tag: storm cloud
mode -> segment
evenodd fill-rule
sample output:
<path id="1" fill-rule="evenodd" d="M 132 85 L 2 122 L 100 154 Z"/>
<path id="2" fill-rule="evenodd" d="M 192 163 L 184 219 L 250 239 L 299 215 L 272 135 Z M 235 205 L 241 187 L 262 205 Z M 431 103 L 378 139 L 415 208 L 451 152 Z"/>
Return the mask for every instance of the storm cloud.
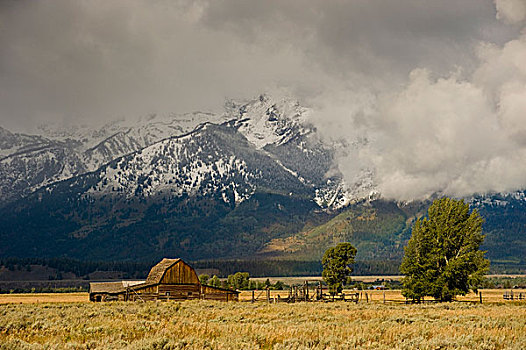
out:
<path id="1" fill-rule="evenodd" d="M 375 95 L 365 107 L 354 111 L 347 129 L 354 129 L 367 140 L 365 146 L 358 147 L 340 160 L 340 167 L 344 173 L 350 175 L 349 182 L 357 181 L 358 169 L 369 169 L 374 170 L 380 193 L 385 197 L 402 200 L 425 198 L 437 193 L 455 196 L 467 196 L 477 193 L 512 191 L 526 187 L 526 157 L 526 31 L 503 44 L 481 41 L 474 47 L 476 62 L 467 66 L 459 65 L 458 70 L 447 73 L 435 71 L 429 68 L 415 68 L 409 75 L 409 81 L 400 89 L 394 89 Z M 521 14 L 526 2 L 522 0 L 503 0 L 497 2 L 497 17 L 507 22 L 522 25 L 526 16 Z"/>
<path id="2" fill-rule="evenodd" d="M 147 114 L 206 110 L 221 113 L 225 98 L 244 99 L 264 92 L 292 96 L 313 109 L 312 120 L 327 139 L 347 145 L 337 164 L 349 183 L 357 180 L 364 171 L 372 171 L 380 191 L 385 197 L 406 200 L 425 197 L 437 192 L 460 196 L 477 192 L 509 190 L 525 187 L 526 120 L 526 37 L 521 33 L 526 15 L 525 0 L 401 0 L 389 1 L 373 0 L 277 1 L 212 0 L 180 1 L 154 0 L 79 0 L 19 1 L 1 0 L 0 9 L 0 125 L 16 131 L 30 131 L 39 123 L 100 123 L 113 118 L 136 117 Z"/>

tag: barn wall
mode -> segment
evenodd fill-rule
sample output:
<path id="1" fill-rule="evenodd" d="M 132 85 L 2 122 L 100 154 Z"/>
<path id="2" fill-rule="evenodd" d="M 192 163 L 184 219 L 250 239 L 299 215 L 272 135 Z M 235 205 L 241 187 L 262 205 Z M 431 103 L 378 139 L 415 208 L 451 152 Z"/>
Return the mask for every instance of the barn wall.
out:
<path id="1" fill-rule="evenodd" d="M 143 294 L 156 293 L 158 292 L 158 286 L 156 285 L 152 286 L 151 286 L 143 288 L 139 288 L 135 289 L 135 292 L 140 294 L 143 293 Z M 133 289 L 131 288 L 130 288 L 130 291 Z M 134 293 L 132 292 L 130 292 L 130 293 Z"/>
<path id="2" fill-rule="evenodd" d="M 174 265 L 167 270 L 164 275 L 161 281 L 161 284 L 199 284 L 199 280 L 197 275 L 194 269 L 182 261 L 180 261 Z"/>
<path id="3" fill-rule="evenodd" d="M 139 300 L 147 301 L 150 300 L 175 300 L 200 299 L 200 285 L 180 284 L 176 285 L 172 284 L 163 284 L 139 289 L 134 292 L 130 290 L 128 296 L 128 300 L 132 301 Z"/>
<path id="4" fill-rule="evenodd" d="M 201 290 L 203 297 L 203 299 L 209 300 L 228 301 L 238 300 L 238 294 L 231 291 L 223 290 L 203 285 L 202 287 L 201 285 Z"/>
<path id="5" fill-rule="evenodd" d="M 172 300 L 173 299 L 200 299 L 200 285 L 159 285 L 159 297 L 168 299 Z"/>

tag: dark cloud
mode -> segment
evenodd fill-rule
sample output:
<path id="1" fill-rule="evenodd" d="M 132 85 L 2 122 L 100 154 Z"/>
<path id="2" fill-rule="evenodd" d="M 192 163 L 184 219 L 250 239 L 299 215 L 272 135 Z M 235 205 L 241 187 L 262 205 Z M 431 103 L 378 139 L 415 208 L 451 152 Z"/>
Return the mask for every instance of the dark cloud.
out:
<path id="1" fill-rule="evenodd" d="M 438 71 L 446 71 L 473 61 L 473 45 L 480 40 L 498 42 L 510 37 L 510 29 L 497 23 L 491 1 L 469 0 L 461 1 L 404 0 L 390 1 L 368 0 L 342 1 L 171 1 L 157 0 L 75 1 L 61 0 L 39 1 L 4 1 L 0 6 L 0 123 L 11 128 L 26 128 L 39 121 L 98 120 L 157 112 L 178 112 L 196 109 L 219 109 L 226 97 L 243 98 L 264 91 L 286 88 L 301 98 L 315 96 L 327 88 L 342 85 L 368 85 L 375 88 L 407 79 L 407 73 L 415 67 L 425 67 Z"/>
<path id="2" fill-rule="evenodd" d="M 503 43 L 517 33 L 495 20 L 495 9 L 492 1 L 466 0 L 461 2 L 452 0 L 440 1 L 402 0 L 393 1 L 371 0 L 339 1 L 265 1 L 256 6 L 251 2 L 239 0 L 212 1 L 204 14 L 203 22 L 219 30 L 228 30 L 249 42 L 259 44 L 265 40 L 274 40 L 297 48 L 307 54 L 309 58 L 335 74 L 383 74 L 405 77 L 414 67 L 425 67 L 442 72 L 450 70 L 455 66 L 473 64 L 473 46 L 482 41 Z"/>
<path id="3" fill-rule="evenodd" d="M 277 0 L 257 1 L 235 0 L 78 0 L 14 1 L 0 0 L 0 125 L 15 130 L 30 130 L 35 124 L 49 121 L 98 123 L 112 118 L 135 117 L 154 112 L 163 113 L 203 110 L 221 111 L 225 98 L 248 98 L 263 92 L 288 93 L 313 108 L 312 120 L 328 138 L 343 139 L 350 146 L 339 165 L 350 183 L 365 172 L 373 171 L 384 195 L 399 199 L 422 197 L 439 190 L 452 195 L 525 187 L 522 177 L 526 146 L 523 115 L 526 83 L 526 48 L 524 36 L 520 34 L 526 15 L 526 0 L 348 0 Z M 362 144 L 367 139 L 367 147 L 356 149 L 351 145 Z"/>

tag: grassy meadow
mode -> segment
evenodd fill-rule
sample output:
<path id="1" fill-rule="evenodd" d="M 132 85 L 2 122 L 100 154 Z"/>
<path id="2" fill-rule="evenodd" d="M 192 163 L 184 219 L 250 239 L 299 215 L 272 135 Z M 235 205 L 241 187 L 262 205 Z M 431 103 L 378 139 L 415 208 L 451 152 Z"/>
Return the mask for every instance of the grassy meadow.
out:
<path id="1" fill-rule="evenodd" d="M 0 349 L 260 349 L 463 349 L 526 349 L 526 302 L 472 303 L 454 303 L 409 305 L 376 301 L 373 296 L 373 302 L 347 303 L 342 302 L 324 303 L 269 304 L 265 303 L 196 301 L 155 303 L 100 303 L 78 302 L 11 304 L 0 304 Z"/>

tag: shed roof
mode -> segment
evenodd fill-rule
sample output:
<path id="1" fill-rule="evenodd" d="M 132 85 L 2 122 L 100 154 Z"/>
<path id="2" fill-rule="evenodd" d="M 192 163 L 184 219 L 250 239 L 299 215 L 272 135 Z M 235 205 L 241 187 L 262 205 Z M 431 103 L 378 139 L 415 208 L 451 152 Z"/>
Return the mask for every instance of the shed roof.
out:
<path id="1" fill-rule="evenodd" d="M 228 292 L 239 294 L 241 293 L 240 291 L 226 288 L 219 287 L 208 285 L 204 285 L 205 289 L 206 288 L 217 290 Z"/>
<path id="2" fill-rule="evenodd" d="M 154 266 L 153 266 L 148 275 L 145 283 L 148 284 L 157 284 L 161 282 L 162 278 L 164 275 L 165 271 L 175 264 L 180 261 L 183 261 L 179 258 L 173 259 L 163 258 L 163 260 Z"/>
<path id="3" fill-rule="evenodd" d="M 90 293 L 111 293 L 109 294 L 124 292 L 127 287 L 135 286 L 144 283 L 144 281 L 119 281 L 117 282 L 94 282 L 90 283 Z"/>

